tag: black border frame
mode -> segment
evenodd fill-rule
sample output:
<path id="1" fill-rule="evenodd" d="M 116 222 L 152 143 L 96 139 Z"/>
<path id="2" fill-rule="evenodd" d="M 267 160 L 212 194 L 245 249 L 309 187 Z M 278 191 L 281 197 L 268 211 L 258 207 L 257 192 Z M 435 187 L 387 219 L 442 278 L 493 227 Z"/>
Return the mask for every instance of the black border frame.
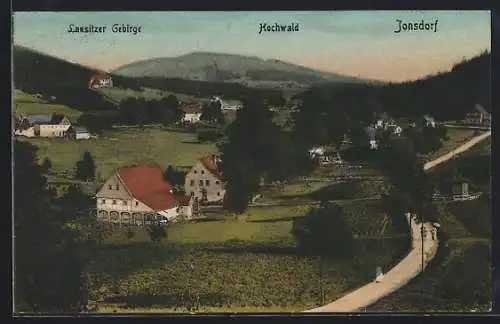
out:
<path id="1" fill-rule="evenodd" d="M 215 2 L 142 0 L 138 1 L 94 0 L 79 1 L 59 0 L 13 0 L 12 6 L 8 7 L 13 11 L 155 11 L 181 10 L 179 11 L 252 10 L 367 10 L 457 10 L 462 9 L 491 10 L 491 44 L 492 62 L 491 84 L 492 90 L 500 88 L 498 68 L 496 62 L 500 55 L 496 47 L 500 40 L 500 11 L 493 8 L 492 2 L 484 1 L 476 1 L 467 5 L 454 2 L 454 8 L 432 1 L 423 1 L 408 3 L 391 1 L 384 4 L 376 4 L 369 0 L 358 1 L 354 4 L 347 1 L 332 3 L 320 3 L 312 1 L 297 3 L 287 3 L 287 8 L 271 2 L 252 2 L 251 6 L 240 4 Z M 498 186 L 495 180 L 497 171 L 495 166 L 496 156 L 495 151 L 492 147 L 492 214 L 492 280 L 494 284 L 493 303 L 493 313 L 485 314 L 456 313 L 450 314 L 433 314 L 429 316 L 422 314 L 340 314 L 330 315 L 302 314 L 298 315 L 274 314 L 195 315 L 128 315 L 110 316 L 106 315 L 44 316 L 16 316 L 18 320 L 48 320 L 52 323 L 53 318 L 91 321 L 98 320 L 119 319 L 133 322 L 138 320 L 163 319 L 175 321 L 194 320 L 204 320 L 218 322 L 228 320 L 246 321 L 271 319 L 275 321 L 319 320 L 335 318 L 336 321 L 348 321 L 352 323 L 361 320 L 387 320 L 386 316 L 399 320 L 416 322 L 449 320 L 455 322 L 493 319 L 493 314 L 500 314 L 500 257 L 499 244 L 494 234 L 500 232 L 500 222 L 494 212 L 497 208 Z M 8 47 L 4 53 L 10 53 L 5 65 L 9 68 L 8 84 L 11 85 L 11 24 L 8 20 L 1 30 L 7 40 L 4 44 Z M 7 143 L 10 152 L 12 143 L 10 128 L 11 120 L 10 115 L 7 120 L 9 124 L 4 129 L 9 130 Z M 499 101 L 497 92 L 491 91 L 492 106 Z M 10 106 L 12 93 L 9 88 L 6 105 Z M 10 282 L 7 290 L 11 292 L 12 276 L 9 270 Z M 12 181 L 2 182 L 9 185 L 8 190 L 12 190 Z M 498 142 L 493 131 L 493 141 L 495 147 Z M 492 115 L 496 115 L 496 109 L 492 109 Z M 9 266 L 13 260 L 10 253 Z M 12 160 L 12 155 L 8 162 L 10 167 Z M 7 299 L 12 301 L 11 293 Z M 491 128 L 495 128 L 494 122 Z"/>

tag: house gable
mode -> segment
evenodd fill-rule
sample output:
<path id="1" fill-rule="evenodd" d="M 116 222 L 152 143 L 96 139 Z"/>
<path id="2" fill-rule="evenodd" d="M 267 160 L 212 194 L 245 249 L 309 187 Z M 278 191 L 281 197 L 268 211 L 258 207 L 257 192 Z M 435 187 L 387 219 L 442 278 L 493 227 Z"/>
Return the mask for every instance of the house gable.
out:
<path id="1" fill-rule="evenodd" d="M 128 200 L 133 199 L 132 195 L 128 191 L 126 187 L 119 177 L 116 171 L 104 184 L 101 188 L 96 195 L 97 198 L 104 198 L 117 199 Z"/>

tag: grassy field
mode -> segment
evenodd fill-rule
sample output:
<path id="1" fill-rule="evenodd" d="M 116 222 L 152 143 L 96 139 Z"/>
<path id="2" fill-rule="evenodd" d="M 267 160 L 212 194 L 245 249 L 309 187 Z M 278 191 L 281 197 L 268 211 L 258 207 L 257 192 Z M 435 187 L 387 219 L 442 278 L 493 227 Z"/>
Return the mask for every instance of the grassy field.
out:
<path id="1" fill-rule="evenodd" d="M 165 168 L 169 165 L 180 166 L 192 166 L 198 158 L 205 154 L 216 152 L 216 145 L 196 143 L 195 135 L 190 133 L 180 133 L 167 131 L 160 127 L 150 126 L 141 130 L 137 128 L 122 128 L 105 131 L 100 138 L 83 141 L 75 141 L 37 138 L 21 139 L 29 142 L 38 147 L 38 156 L 41 162 L 46 157 L 51 158 L 54 173 L 59 174 L 66 170 L 72 170 L 75 166 L 77 161 L 81 159 L 85 151 L 90 152 L 96 163 L 96 171 L 103 178 L 109 177 L 118 167 L 145 162 L 156 162 Z"/>
<path id="2" fill-rule="evenodd" d="M 451 151 L 456 148 L 465 143 L 472 138 L 474 134 L 473 130 L 462 129 L 448 128 L 447 131 L 448 140 L 443 142 L 443 147 L 436 151 L 426 156 L 426 161 L 430 161 L 438 157 Z"/>
<path id="3" fill-rule="evenodd" d="M 99 303 L 101 312 L 123 312 L 144 310 L 154 312 L 186 312 L 190 303 L 196 304 L 195 312 L 295 312 L 311 308 L 334 299 L 372 279 L 375 267 L 380 265 L 386 270 L 399 261 L 408 249 L 408 239 L 404 236 L 384 238 L 388 233 L 400 233 L 374 203 L 353 202 L 346 210 L 345 216 L 358 238 L 355 242 L 352 257 L 344 260 L 324 260 L 321 271 L 318 257 L 301 255 L 296 249 L 291 230 L 294 218 L 302 216 L 310 207 L 255 207 L 236 219 L 225 215 L 219 215 L 210 221 L 180 224 L 175 224 L 168 228 L 168 237 L 158 246 L 150 245 L 145 231 L 139 228 L 131 239 L 126 239 L 122 228 L 113 234 L 95 251 L 91 268 L 95 282 L 94 294 L 101 297 Z M 323 289 L 324 300 L 320 297 Z"/>

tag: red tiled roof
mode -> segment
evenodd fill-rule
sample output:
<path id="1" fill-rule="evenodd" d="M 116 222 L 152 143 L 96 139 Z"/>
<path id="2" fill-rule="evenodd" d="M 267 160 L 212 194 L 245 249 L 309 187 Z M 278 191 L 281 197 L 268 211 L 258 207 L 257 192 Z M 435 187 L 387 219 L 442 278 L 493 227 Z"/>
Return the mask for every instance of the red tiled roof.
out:
<path id="1" fill-rule="evenodd" d="M 93 75 L 91 77 L 91 81 L 106 79 L 110 77 L 110 74 L 106 72 L 102 71 L 98 71 Z"/>
<path id="2" fill-rule="evenodd" d="M 164 180 L 163 179 L 163 170 L 158 164 L 145 164 L 143 165 L 125 167 L 117 169 L 117 173 L 120 178 L 127 187 L 131 195 L 136 199 L 142 202 L 151 208 L 156 211 L 160 211 L 172 208 L 180 204 L 179 203 L 178 198 L 172 194 L 173 186 Z"/>
<path id="3" fill-rule="evenodd" d="M 217 164 L 216 157 L 213 155 L 209 156 L 205 156 L 199 159 L 205 168 L 215 176 L 219 178 L 221 180 L 223 176 L 221 171 Z"/>

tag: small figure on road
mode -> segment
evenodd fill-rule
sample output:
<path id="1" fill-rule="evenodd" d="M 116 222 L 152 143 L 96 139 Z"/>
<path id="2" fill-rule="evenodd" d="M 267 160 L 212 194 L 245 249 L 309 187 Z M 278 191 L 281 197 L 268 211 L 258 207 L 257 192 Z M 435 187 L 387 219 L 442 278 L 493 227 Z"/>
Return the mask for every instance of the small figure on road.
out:
<path id="1" fill-rule="evenodd" d="M 383 278 L 383 274 L 382 270 L 380 266 L 379 265 L 376 269 L 376 275 L 375 282 L 377 283 L 381 282 Z"/>

